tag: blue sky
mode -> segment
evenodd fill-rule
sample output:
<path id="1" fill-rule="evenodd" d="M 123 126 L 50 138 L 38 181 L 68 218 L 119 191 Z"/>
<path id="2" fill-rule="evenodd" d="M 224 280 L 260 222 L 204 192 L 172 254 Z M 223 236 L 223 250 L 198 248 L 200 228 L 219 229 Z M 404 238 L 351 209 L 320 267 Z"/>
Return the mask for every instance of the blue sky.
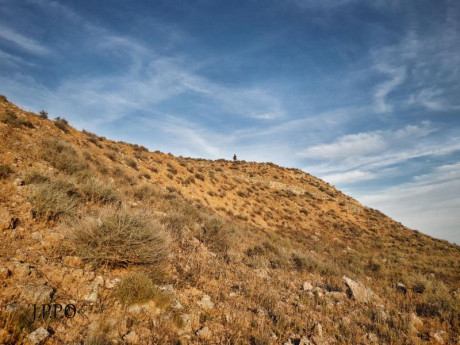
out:
<path id="1" fill-rule="evenodd" d="M 271 161 L 284 166 L 300 168 L 329 182 L 366 205 L 377 208 L 406 225 L 433 236 L 460 244 L 460 2 L 443 0 L 336 0 L 232 1 L 228 0 L 100 1 L 0 0 L 0 93 L 28 110 L 46 109 L 52 117 L 62 116 L 77 128 L 89 130 L 116 140 L 123 140 L 183 156 L 230 159 L 233 153 L 248 161 Z"/>

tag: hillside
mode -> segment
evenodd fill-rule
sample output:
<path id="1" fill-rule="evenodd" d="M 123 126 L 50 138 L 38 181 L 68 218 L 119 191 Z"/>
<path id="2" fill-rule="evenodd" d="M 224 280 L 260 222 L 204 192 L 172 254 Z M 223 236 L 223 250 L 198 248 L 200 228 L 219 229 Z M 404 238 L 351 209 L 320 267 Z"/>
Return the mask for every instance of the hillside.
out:
<path id="1" fill-rule="evenodd" d="M 142 146 L 112 141 L 88 132 L 75 130 L 63 119 L 53 120 L 22 110 L 2 97 L 0 107 L 0 343 L 57 344 L 434 344 L 460 344 L 460 247 L 407 228 L 376 210 L 364 206 L 323 181 L 300 170 L 284 168 L 271 163 L 185 158 L 148 150 Z M 75 305 L 76 314 L 70 306 L 64 316 L 65 305 Z M 33 304 L 39 310 L 33 321 Z"/>

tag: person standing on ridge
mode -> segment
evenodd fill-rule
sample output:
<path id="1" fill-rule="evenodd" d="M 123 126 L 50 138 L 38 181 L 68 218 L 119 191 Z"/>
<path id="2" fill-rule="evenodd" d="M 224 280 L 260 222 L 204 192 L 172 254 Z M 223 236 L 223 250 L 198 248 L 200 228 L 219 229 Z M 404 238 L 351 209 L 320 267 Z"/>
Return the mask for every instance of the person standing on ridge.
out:
<path id="1" fill-rule="evenodd" d="M 233 161 L 237 161 L 237 157 L 235 153 L 233 156 Z"/>

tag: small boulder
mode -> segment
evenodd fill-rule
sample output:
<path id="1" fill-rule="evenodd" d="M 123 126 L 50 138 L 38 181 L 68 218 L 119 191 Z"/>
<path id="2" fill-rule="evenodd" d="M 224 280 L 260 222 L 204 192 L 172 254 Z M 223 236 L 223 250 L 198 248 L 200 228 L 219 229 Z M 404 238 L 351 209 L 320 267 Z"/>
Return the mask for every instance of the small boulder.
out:
<path id="1" fill-rule="evenodd" d="M 343 280 L 347 287 L 347 293 L 348 297 L 360 302 L 368 303 L 374 300 L 378 300 L 379 298 L 372 290 L 361 283 L 353 280 L 343 275 Z"/>
<path id="2" fill-rule="evenodd" d="M 211 297 L 208 295 L 203 295 L 203 296 L 199 302 L 198 300 L 198 305 L 202 308 L 206 310 L 208 310 L 213 309 L 215 305 L 214 304 L 211 300 Z"/>
<path id="3" fill-rule="evenodd" d="M 445 332 L 443 331 L 439 331 L 435 332 L 431 332 L 430 334 L 430 338 L 435 341 L 432 343 L 437 344 L 445 344 L 445 342 L 442 336 Z"/>
<path id="4" fill-rule="evenodd" d="M 303 283 L 302 290 L 305 291 L 309 291 L 313 290 L 313 288 L 312 284 L 306 281 L 306 282 Z"/>
<path id="5" fill-rule="evenodd" d="M 139 338 L 135 331 L 132 331 L 127 334 L 123 336 L 123 340 L 128 344 L 137 344 L 139 342 Z"/>
<path id="6" fill-rule="evenodd" d="M 323 332 L 321 323 L 317 322 L 312 328 L 312 335 L 315 337 L 321 338 L 323 336 Z"/>
<path id="7" fill-rule="evenodd" d="M 210 329 L 206 326 L 196 332 L 196 335 L 201 339 L 210 339 L 212 335 Z"/>
<path id="8" fill-rule="evenodd" d="M 43 236 L 40 232 L 36 231 L 31 234 L 31 238 L 36 241 L 41 241 L 43 240 Z"/>
<path id="9" fill-rule="evenodd" d="M 25 301 L 33 304 L 38 303 L 49 303 L 51 300 L 54 293 L 54 289 L 48 286 L 44 285 L 27 285 L 22 288 L 21 296 Z"/>
<path id="10" fill-rule="evenodd" d="M 65 256 L 62 261 L 63 264 L 68 267 L 76 268 L 80 268 L 83 266 L 83 262 L 81 258 L 77 256 Z"/>
<path id="11" fill-rule="evenodd" d="M 41 327 L 29 334 L 26 338 L 27 343 L 33 345 L 37 345 L 43 342 L 50 334 L 45 328 Z"/>
<path id="12" fill-rule="evenodd" d="M 407 287 L 403 284 L 399 282 L 397 282 L 396 285 L 396 289 L 400 292 L 404 294 L 408 293 L 407 292 Z"/>

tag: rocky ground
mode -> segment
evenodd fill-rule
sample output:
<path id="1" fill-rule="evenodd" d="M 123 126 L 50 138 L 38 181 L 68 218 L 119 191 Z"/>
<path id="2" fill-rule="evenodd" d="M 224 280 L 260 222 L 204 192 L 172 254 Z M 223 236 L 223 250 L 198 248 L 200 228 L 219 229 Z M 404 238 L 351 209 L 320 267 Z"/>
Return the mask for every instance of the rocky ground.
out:
<path id="1" fill-rule="evenodd" d="M 215 161 L 187 158 L 149 151 L 141 146 L 109 140 L 88 132 L 74 130 L 64 119 L 53 120 L 22 110 L 2 97 L 0 106 L 0 343 L 7 344 L 336 344 L 460 344 L 460 248 L 406 228 L 377 211 L 363 206 L 325 182 L 299 170 L 283 168 L 270 163 Z"/>

